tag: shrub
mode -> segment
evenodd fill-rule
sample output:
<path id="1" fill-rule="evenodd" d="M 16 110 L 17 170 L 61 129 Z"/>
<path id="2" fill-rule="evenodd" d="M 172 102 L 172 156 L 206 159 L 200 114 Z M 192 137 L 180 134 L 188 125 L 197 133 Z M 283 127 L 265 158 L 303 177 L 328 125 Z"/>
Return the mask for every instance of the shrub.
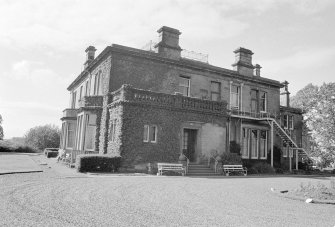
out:
<path id="1" fill-rule="evenodd" d="M 76 158 L 76 163 L 77 171 L 80 172 L 114 172 L 118 171 L 119 168 L 121 163 L 121 157 L 113 157 L 105 155 L 93 154 L 89 155 L 78 155 Z"/>
<path id="2" fill-rule="evenodd" d="M 252 167 L 256 169 L 258 173 L 263 174 L 271 174 L 275 173 L 275 169 L 268 164 L 268 163 L 263 162 L 259 162 L 257 163 Z"/>
<path id="3" fill-rule="evenodd" d="M 276 168 L 275 171 L 275 173 L 279 174 L 283 174 L 284 172 L 284 170 L 280 168 Z"/>
<path id="4" fill-rule="evenodd" d="M 36 153 L 37 151 L 31 147 L 27 146 L 24 146 L 16 144 L 8 140 L 4 140 L 6 141 L 0 141 L 0 152 L 9 152 L 26 153 Z"/>
<path id="5" fill-rule="evenodd" d="M 58 156 L 58 151 L 52 151 L 51 150 L 47 151 L 47 155 L 46 153 L 47 157 L 48 158 L 54 158 Z"/>
<path id="6" fill-rule="evenodd" d="M 240 155 L 235 153 L 222 153 L 224 154 L 220 155 L 222 162 L 225 166 L 225 164 L 228 165 L 233 165 L 242 164 L 242 160 Z"/>
<path id="7" fill-rule="evenodd" d="M 248 174 L 258 174 L 258 170 L 253 167 L 249 168 L 248 169 Z"/>
<path id="8" fill-rule="evenodd" d="M 240 146 L 236 141 L 231 141 L 230 144 L 230 152 L 233 153 L 240 154 L 241 147 Z"/>

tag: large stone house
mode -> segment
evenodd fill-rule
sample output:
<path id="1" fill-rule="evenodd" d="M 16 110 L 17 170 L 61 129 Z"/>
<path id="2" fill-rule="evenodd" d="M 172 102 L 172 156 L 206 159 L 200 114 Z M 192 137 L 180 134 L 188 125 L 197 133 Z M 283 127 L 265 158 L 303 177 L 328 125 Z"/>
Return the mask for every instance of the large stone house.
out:
<path id="1" fill-rule="evenodd" d="M 83 70 L 68 87 L 70 94 L 70 103 L 68 108 L 63 111 L 62 124 L 61 149 L 78 153 L 95 153 L 122 156 L 122 167 L 140 169 L 149 163 L 164 162 L 177 162 L 180 154 L 185 154 L 191 162 L 203 162 L 216 153 L 230 152 L 230 144 L 239 145 L 242 157 L 245 162 L 267 162 L 272 165 L 279 164 L 296 165 L 305 152 L 300 148 L 301 140 L 302 111 L 289 107 L 289 94 L 286 83 L 262 77 L 260 71 L 260 65 L 251 63 L 253 52 L 244 48 L 238 48 L 234 51 L 235 57 L 232 70 L 210 65 L 204 55 L 195 55 L 182 49 L 179 45 L 180 31 L 164 26 L 158 30 L 159 42 L 155 45 L 150 45 L 145 49 L 137 49 L 114 44 L 105 48 L 96 58 L 93 45 L 86 49 L 87 58 Z"/>

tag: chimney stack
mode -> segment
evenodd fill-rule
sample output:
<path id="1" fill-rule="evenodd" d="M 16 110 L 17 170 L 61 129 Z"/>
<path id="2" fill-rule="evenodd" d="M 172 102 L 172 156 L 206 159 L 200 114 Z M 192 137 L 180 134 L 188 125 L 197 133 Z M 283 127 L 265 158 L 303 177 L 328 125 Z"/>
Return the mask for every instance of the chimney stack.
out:
<path id="1" fill-rule="evenodd" d="M 255 67 L 255 76 L 260 77 L 260 70 L 262 67 L 258 64 L 257 64 L 253 67 Z"/>
<path id="2" fill-rule="evenodd" d="M 85 61 L 84 65 L 85 70 L 89 64 L 93 61 L 95 57 L 95 53 L 96 49 L 94 46 L 90 46 L 85 50 L 86 54 L 86 63 Z"/>
<path id="3" fill-rule="evenodd" d="M 279 95 L 281 95 L 281 101 L 280 105 L 287 107 L 290 107 L 290 92 L 288 90 L 288 83 L 289 85 L 288 81 L 285 80 L 285 81 L 281 83 L 284 85 L 284 92 L 283 92 Z"/>
<path id="4" fill-rule="evenodd" d="M 158 47 L 158 52 L 161 56 L 173 59 L 179 60 L 181 56 L 181 48 L 179 45 L 179 37 L 181 33 L 179 30 L 165 26 L 163 26 L 157 31 L 159 34 L 159 43 L 154 48 Z"/>
<path id="5" fill-rule="evenodd" d="M 252 58 L 253 52 L 250 50 L 245 48 L 239 47 L 234 51 L 235 55 L 235 63 L 233 64 L 232 65 L 237 72 L 242 75 L 249 76 L 253 76 L 253 71 L 255 67 L 252 64 Z"/>

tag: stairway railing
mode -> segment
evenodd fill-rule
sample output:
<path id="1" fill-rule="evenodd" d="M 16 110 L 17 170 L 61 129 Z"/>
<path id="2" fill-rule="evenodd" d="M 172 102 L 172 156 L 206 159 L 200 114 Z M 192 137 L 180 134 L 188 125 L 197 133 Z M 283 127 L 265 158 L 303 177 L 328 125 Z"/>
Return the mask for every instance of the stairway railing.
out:
<path id="1" fill-rule="evenodd" d="M 277 129 L 278 131 L 279 129 L 281 133 L 284 134 L 287 139 L 291 142 L 295 149 L 297 149 L 299 153 L 299 149 L 304 155 L 308 156 L 308 155 L 304 149 L 303 148 L 299 148 L 297 144 L 294 141 L 286 132 L 279 124 L 275 119 L 271 118 L 266 118 L 267 121 L 270 125 L 270 121 L 272 121 L 276 126 L 275 128 L 278 133 Z"/>

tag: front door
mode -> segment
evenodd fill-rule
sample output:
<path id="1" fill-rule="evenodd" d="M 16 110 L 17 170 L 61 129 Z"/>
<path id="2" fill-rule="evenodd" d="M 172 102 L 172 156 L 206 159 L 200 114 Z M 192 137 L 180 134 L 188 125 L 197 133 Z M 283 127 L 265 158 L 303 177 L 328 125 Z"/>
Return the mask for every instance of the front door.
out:
<path id="1" fill-rule="evenodd" d="M 196 161 L 196 157 L 195 153 L 196 149 L 196 144 L 197 130 L 193 129 L 184 129 L 183 136 L 183 154 L 191 161 Z"/>

